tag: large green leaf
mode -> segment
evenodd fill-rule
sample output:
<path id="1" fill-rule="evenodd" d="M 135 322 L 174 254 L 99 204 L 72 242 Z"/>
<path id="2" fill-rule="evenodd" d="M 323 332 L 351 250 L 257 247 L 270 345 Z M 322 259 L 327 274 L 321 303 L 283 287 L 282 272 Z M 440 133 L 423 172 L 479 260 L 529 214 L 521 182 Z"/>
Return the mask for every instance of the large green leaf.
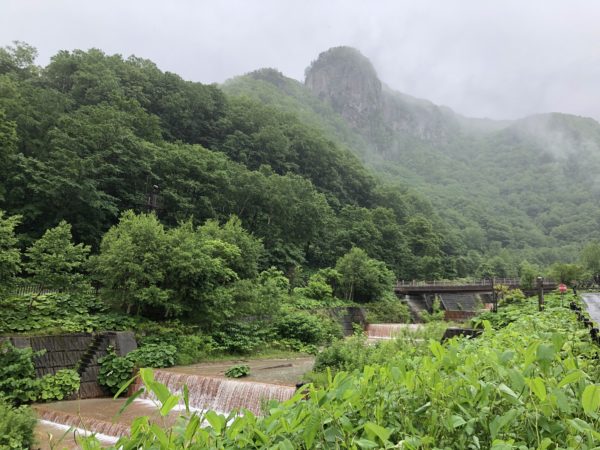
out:
<path id="1" fill-rule="evenodd" d="M 585 413 L 589 415 L 596 412 L 600 407 L 600 385 L 588 385 L 584 390 L 582 396 L 582 405 L 584 409 Z"/>

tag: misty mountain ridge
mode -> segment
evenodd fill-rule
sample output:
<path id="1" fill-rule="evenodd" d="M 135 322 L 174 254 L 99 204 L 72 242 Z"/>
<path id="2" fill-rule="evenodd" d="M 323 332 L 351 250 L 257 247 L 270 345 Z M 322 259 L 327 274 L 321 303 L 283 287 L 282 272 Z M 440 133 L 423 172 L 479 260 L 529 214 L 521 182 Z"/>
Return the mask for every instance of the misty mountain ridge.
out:
<path id="1" fill-rule="evenodd" d="M 389 180 L 409 185 L 426 195 L 443 218 L 451 224 L 470 232 L 483 250 L 510 260 L 503 249 L 510 250 L 517 265 L 521 257 L 547 263 L 565 256 L 574 255 L 586 240 L 600 238 L 600 209 L 593 194 L 600 194 L 600 187 L 595 175 L 600 168 L 600 124 L 593 119 L 560 113 L 538 114 L 515 120 L 499 120 L 466 117 L 445 106 L 395 91 L 381 82 L 371 62 L 357 50 L 349 47 L 335 47 L 320 54 L 306 70 L 305 84 L 287 77 L 273 69 L 262 69 L 228 81 L 223 88 L 230 94 L 252 96 L 290 112 L 324 129 L 330 138 L 350 148 L 368 164 Z"/>
<path id="2" fill-rule="evenodd" d="M 349 47 L 336 47 L 322 53 L 305 71 L 305 85 L 311 94 L 327 104 L 347 121 L 352 128 L 364 135 L 374 137 L 381 133 L 383 124 L 388 134 L 400 133 L 425 141 L 441 144 L 459 134 L 475 135 L 507 130 L 523 139 L 531 139 L 553 155 L 558 156 L 583 150 L 597 150 L 595 143 L 600 137 L 600 124 L 591 118 L 556 112 L 537 114 L 514 120 L 503 120 L 469 117 L 459 114 L 449 107 L 441 105 L 397 91 L 380 81 L 372 63 L 356 49 Z M 245 76 L 270 83 L 291 95 L 293 90 L 298 90 L 297 81 L 287 77 L 275 69 L 265 68 L 250 73 Z"/>
<path id="3" fill-rule="evenodd" d="M 98 49 L 59 52 L 44 69 L 34 64 L 35 50 L 25 45 L 0 51 L 4 63 L 0 66 L 0 139 L 9 144 L 4 149 L 6 164 L 0 164 L 0 209 L 22 217 L 22 239 L 34 240 L 62 219 L 69 221 L 76 239 L 97 246 L 103 233 L 115 224 L 121 211 L 142 209 L 150 185 L 160 186 L 162 222 L 171 227 L 192 216 L 197 223 L 237 215 L 248 230 L 263 240 L 266 266 L 325 268 L 356 245 L 406 279 L 468 276 L 516 276 L 523 261 L 546 266 L 557 261 L 575 260 L 584 244 L 600 237 L 600 185 L 596 180 L 600 165 L 598 125 L 595 121 L 562 114 L 539 115 L 511 122 L 464 118 L 450 109 L 394 91 L 380 81 L 371 63 L 354 49 L 338 48 L 323 53 L 307 70 L 306 83 L 298 82 L 273 69 L 261 69 L 230 80 L 221 86 L 190 82 L 141 58 L 107 55 Z"/>

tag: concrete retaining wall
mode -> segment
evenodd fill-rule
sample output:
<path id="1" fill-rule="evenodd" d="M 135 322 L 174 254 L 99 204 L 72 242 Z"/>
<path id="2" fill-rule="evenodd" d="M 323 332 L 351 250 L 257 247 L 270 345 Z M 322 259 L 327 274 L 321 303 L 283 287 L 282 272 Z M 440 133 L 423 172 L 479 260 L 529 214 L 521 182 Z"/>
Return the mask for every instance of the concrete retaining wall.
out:
<path id="1" fill-rule="evenodd" d="M 81 398 L 91 398 L 105 396 L 106 394 L 97 381 L 99 369 L 98 359 L 107 354 L 107 347 L 113 346 L 117 354 L 122 356 L 138 347 L 132 332 L 103 332 L 94 334 L 86 333 L 81 333 L 47 336 L 36 336 L 28 337 L 16 336 L 4 338 L 18 348 L 24 348 L 31 347 L 33 351 L 46 350 L 46 354 L 33 358 L 37 376 L 41 377 L 47 374 L 53 374 L 62 369 L 76 369 L 80 361 L 90 359 L 84 365 L 85 369 L 81 374 L 81 386 L 77 396 Z"/>
<path id="2" fill-rule="evenodd" d="M 328 310 L 331 317 L 338 321 L 341 325 L 344 336 L 348 336 L 352 335 L 354 331 L 353 326 L 354 324 L 358 324 L 364 329 L 367 324 L 365 312 L 363 308 L 355 307 L 336 307 Z"/>
<path id="3" fill-rule="evenodd" d="M 480 313 L 476 311 L 455 311 L 445 310 L 444 315 L 445 320 L 450 321 L 465 321 L 474 317 Z"/>
<path id="4" fill-rule="evenodd" d="M 454 328 L 447 328 L 441 340 L 443 342 L 448 339 L 450 339 L 456 336 L 465 336 L 473 338 L 479 336 L 484 330 L 476 329 Z"/>

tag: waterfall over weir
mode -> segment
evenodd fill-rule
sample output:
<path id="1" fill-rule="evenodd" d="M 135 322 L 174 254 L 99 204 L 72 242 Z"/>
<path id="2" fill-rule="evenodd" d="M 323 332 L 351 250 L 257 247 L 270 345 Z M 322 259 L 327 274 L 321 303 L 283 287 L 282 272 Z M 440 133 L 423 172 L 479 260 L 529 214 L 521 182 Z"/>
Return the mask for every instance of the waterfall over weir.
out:
<path id="1" fill-rule="evenodd" d="M 87 432 L 100 434 L 99 438 L 112 438 L 129 434 L 129 426 L 126 424 L 88 417 L 84 417 L 80 414 L 55 410 L 42 406 L 36 406 L 35 408 L 38 419 L 45 421 L 51 424 L 55 424 L 79 430 L 78 434 L 83 435 Z"/>
<path id="2" fill-rule="evenodd" d="M 392 339 L 400 334 L 403 330 L 416 331 L 423 326 L 420 324 L 406 324 L 402 323 L 398 324 L 389 323 L 385 324 L 368 324 L 366 330 L 368 339 Z"/>
<path id="3" fill-rule="evenodd" d="M 189 401 L 190 407 L 204 410 L 208 409 L 226 413 L 234 409 L 245 408 L 256 414 L 261 414 L 261 407 L 264 402 L 273 399 L 283 401 L 292 397 L 295 392 L 295 387 L 263 383 L 226 379 L 196 375 L 190 375 L 162 370 L 154 370 L 155 380 L 165 384 L 172 393 L 183 394 L 183 385 L 187 385 L 189 393 Z M 152 393 L 146 392 L 140 398 L 153 399 Z M 139 383 L 136 388 L 140 387 Z"/>
<path id="4" fill-rule="evenodd" d="M 47 433 L 51 433 L 58 440 L 71 426 L 70 441 L 59 448 L 78 449 L 74 436 L 82 436 L 88 433 L 99 433 L 98 437 L 107 445 L 115 441 L 121 436 L 129 434 L 130 427 L 135 418 L 141 416 L 148 416 L 151 422 L 158 421 L 169 424 L 173 424 L 184 408 L 183 398 L 168 417 L 160 417 L 158 409 L 153 403 L 153 393 L 145 392 L 135 400 L 122 413 L 118 413 L 126 399 L 101 398 L 67 401 L 34 405 L 39 420 L 38 431 L 40 442 L 48 441 Z M 243 381 L 191 374 L 178 373 L 165 370 L 154 370 L 155 380 L 165 384 L 172 393 L 182 395 L 184 385 L 188 386 L 190 407 L 196 410 L 212 410 L 226 414 L 235 409 L 246 408 L 258 416 L 263 412 L 261 408 L 264 402 L 272 399 L 283 401 L 292 397 L 295 392 L 295 387 L 250 381 Z M 139 378 L 134 387 L 136 391 L 141 385 Z M 42 446 L 44 450 L 50 448 Z"/>

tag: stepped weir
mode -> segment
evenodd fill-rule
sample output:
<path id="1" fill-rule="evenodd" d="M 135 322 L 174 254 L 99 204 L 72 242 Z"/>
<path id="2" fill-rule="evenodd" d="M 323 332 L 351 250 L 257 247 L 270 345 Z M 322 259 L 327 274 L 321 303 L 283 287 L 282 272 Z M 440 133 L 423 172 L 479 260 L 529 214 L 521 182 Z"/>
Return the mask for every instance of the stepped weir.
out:
<path id="1" fill-rule="evenodd" d="M 87 417 L 83 417 L 79 414 L 68 412 L 60 411 L 42 407 L 35 407 L 39 419 L 51 424 L 57 424 L 76 429 L 81 431 L 81 435 L 84 432 L 96 433 L 100 437 L 107 440 L 129 434 L 129 428 L 128 424 Z"/>
<path id="2" fill-rule="evenodd" d="M 421 326 L 420 324 L 388 323 L 383 324 L 369 324 L 366 329 L 368 339 L 392 339 L 400 334 L 405 330 L 412 331 L 418 330 Z"/>
<path id="3" fill-rule="evenodd" d="M 178 373 L 164 370 L 155 370 L 154 374 L 155 380 L 165 384 L 172 393 L 182 394 L 184 384 L 188 387 L 190 407 L 203 410 L 211 409 L 222 413 L 227 413 L 235 409 L 245 408 L 256 414 L 261 414 L 261 407 L 265 401 L 274 400 L 283 401 L 292 397 L 295 392 L 295 387 L 272 384 L 254 382 Z M 152 393 L 146 392 L 140 398 L 154 399 Z M 180 403 L 183 405 L 183 398 Z"/>
<path id="4" fill-rule="evenodd" d="M 66 401 L 35 406 L 38 417 L 43 425 L 54 430 L 61 429 L 65 430 L 72 426 L 71 435 L 83 436 L 87 433 L 97 433 L 101 440 L 114 440 L 129 433 L 131 423 L 137 416 L 150 416 L 150 421 L 161 420 L 172 424 L 184 408 L 184 402 L 182 397 L 179 404 L 167 418 L 159 418 L 158 410 L 151 402 L 156 400 L 151 392 L 146 391 L 132 402 L 123 413 L 116 418 L 117 414 L 125 399 L 114 400 L 109 398 L 74 401 Z M 294 395 L 296 387 L 252 381 L 245 381 L 192 374 L 188 374 L 156 369 L 154 373 L 155 380 L 166 385 L 171 392 L 182 396 L 184 384 L 188 387 L 190 408 L 197 411 L 212 410 L 224 414 L 237 410 L 246 409 L 257 415 L 262 414 L 264 403 L 270 400 L 285 401 Z M 134 385 L 135 391 L 143 386 L 139 378 Z M 75 444 L 69 448 L 79 448 Z"/>

